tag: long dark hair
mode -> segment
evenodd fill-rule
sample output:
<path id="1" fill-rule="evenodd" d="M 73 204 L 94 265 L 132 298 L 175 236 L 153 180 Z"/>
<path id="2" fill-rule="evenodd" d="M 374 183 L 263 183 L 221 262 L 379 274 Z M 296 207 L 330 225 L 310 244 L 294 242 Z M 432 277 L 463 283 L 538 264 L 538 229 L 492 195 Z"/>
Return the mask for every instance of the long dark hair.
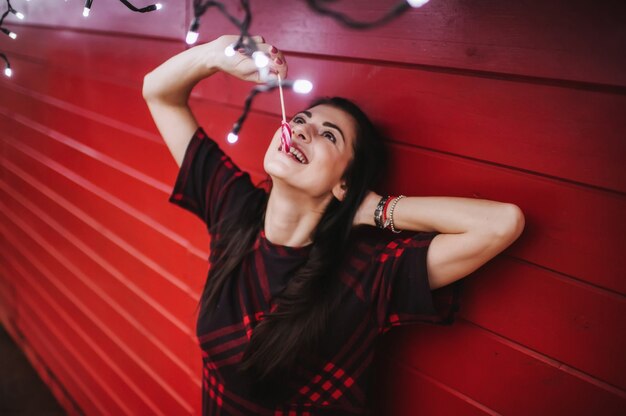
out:
<path id="1" fill-rule="evenodd" d="M 267 314 L 254 329 L 248 346 L 239 365 L 239 371 L 248 372 L 256 382 L 264 382 L 282 377 L 284 373 L 295 368 L 296 359 L 304 359 L 315 350 L 324 333 L 329 315 L 338 302 L 340 293 L 339 286 L 341 280 L 335 277 L 336 265 L 340 264 L 347 247 L 355 215 L 366 194 L 376 184 L 385 162 L 385 151 L 382 139 L 378 131 L 362 110 L 351 101 L 340 97 L 324 97 L 311 102 L 309 109 L 318 105 L 328 105 L 343 111 L 352 117 L 356 128 L 356 137 L 353 148 L 354 156 L 344 173 L 347 189 L 343 202 L 333 198 L 327 207 L 313 235 L 313 241 L 308 258 L 289 280 L 285 288 L 275 299 L 277 306 L 274 312 Z M 241 264 L 244 257 L 250 253 L 263 224 L 264 213 L 267 205 L 267 194 L 254 193 L 249 196 L 240 196 L 251 200 L 244 204 L 240 212 L 234 213 L 219 225 L 220 238 L 212 248 L 212 263 L 200 302 L 200 312 L 210 315 L 215 308 L 223 286 Z"/>

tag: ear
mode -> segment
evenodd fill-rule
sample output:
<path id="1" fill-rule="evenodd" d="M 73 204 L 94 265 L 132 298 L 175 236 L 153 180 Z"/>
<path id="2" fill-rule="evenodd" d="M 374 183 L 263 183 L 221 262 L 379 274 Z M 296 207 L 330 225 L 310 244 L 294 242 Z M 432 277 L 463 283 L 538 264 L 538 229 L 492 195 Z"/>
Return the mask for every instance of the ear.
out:
<path id="1" fill-rule="evenodd" d="M 347 191 L 347 186 L 344 180 L 343 180 L 333 187 L 332 192 L 335 197 L 336 198 L 340 201 L 344 201 L 345 195 Z"/>

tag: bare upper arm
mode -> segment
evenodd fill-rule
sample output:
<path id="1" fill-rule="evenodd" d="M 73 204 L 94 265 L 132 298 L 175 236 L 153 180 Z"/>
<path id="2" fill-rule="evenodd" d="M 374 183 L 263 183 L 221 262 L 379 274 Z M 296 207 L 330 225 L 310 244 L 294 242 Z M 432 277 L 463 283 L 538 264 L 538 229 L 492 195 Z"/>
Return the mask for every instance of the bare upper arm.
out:
<path id="1" fill-rule="evenodd" d="M 439 234 L 433 238 L 427 253 L 427 267 L 429 282 L 431 290 L 447 285 L 468 275 L 494 257 L 515 241 L 521 233 L 524 227 L 524 219 L 523 215 L 517 206 L 511 204 L 510 214 L 508 220 L 492 230 L 480 230 L 457 234 Z"/>
<path id="2" fill-rule="evenodd" d="M 148 107 L 158 129 L 175 161 L 180 168 L 184 155 L 192 136 L 199 126 L 190 108 L 186 105 L 178 105 L 165 102 L 155 98 L 145 98 Z"/>

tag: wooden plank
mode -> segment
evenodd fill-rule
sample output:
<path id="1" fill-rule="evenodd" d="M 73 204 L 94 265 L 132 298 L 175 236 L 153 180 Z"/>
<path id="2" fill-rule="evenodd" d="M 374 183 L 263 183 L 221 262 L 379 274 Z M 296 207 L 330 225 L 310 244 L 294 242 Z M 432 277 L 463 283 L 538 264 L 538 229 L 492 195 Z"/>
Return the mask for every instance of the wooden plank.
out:
<path id="1" fill-rule="evenodd" d="M 87 214 L 77 212 L 66 203 L 60 203 L 62 196 L 51 199 L 39 193 L 33 185 L 25 183 L 11 175 L 13 186 L 3 185 L 5 195 L 9 201 L 17 206 L 17 202 L 12 202 L 14 198 L 41 220 L 45 214 L 45 222 L 56 231 L 58 235 L 67 240 L 63 245 L 72 244 L 96 261 L 100 261 L 103 267 L 115 274 L 122 273 L 127 276 L 137 276 L 127 282 L 129 286 L 140 285 L 138 291 L 144 291 L 148 298 L 154 299 L 167 313 L 176 315 L 183 311 L 189 311 L 196 302 L 197 295 L 190 292 L 190 288 L 176 276 L 170 275 L 157 263 L 144 254 L 142 246 L 133 246 L 100 222 L 86 217 Z M 36 208 L 38 203 L 46 203 L 46 208 L 46 213 Z M 179 256 L 184 256 L 185 250 L 179 249 Z M 137 232 L 142 230 L 131 227 L 131 231 Z"/>
<path id="2" fill-rule="evenodd" d="M 136 209 L 119 201 L 114 196 L 73 172 L 61 168 L 46 156 L 39 160 L 39 165 L 33 168 L 33 172 L 43 172 L 50 169 L 57 174 L 48 180 L 50 192 L 60 192 L 57 204 L 62 205 L 64 210 L 70 210 L 82 219 L 77 223 L 82 225 L 75 230 L 79 235 L 87 233 L 91 238 L 95 228 L 97 233 L 104 233 L 100 238 L 110 240 L 123 252 L 125 257 L 132 257 L 137 265 L 142 267 L 144 272 L 149 272 L 163 280 L 169 288 L 180 292 L 181 300 L 195 300 L 198 294 L 178 275 L 179 268 L 176 262 L 167 255 L 177 253 L 182 256 L 187 249 L 182 244 L 184 240 L 178 241 L 164 231 L 158 228 L 158 224 L 149 221 L 139 215 Z M 21 143 L 12 142 L 21 150 L 37 157 L 38 152 Z M 31 182 L 42 181 L 43 175 L 37 179 L 28 179 L 25 172 L 22 177 Z M 69 182 L 70 189 L 57 188 L 55 184 L 64 185 Z M 91 228 L 85 228 L 83 222 L 87 222 Z M 16 173 L 20 169 L 14 165 L 13 169 Z"/>
<path id="3" fill-rule="evenodd" d="M 37 293 L 32 291 L 24 294 L 23 301 L 24 308 L 30 312 L 20 318 L 28 324 L 23 330 L 36 348 L 40 351 L 55 351 L 49 355 L 53 364 L 55 358 L 62 364 L 56 368 L 62 367 L 71 376 L 64 378 L 70 382 L 68 387 L 74 392 L 85 389 L 88 395 L 86 399 L 80 400 L 81 396 L 76 396 L 84 410 L 95 409 L 97 414 L 108 413 L 118 414 L 127 411 L 127 405 L 121 402 L 119 397 L 113 394 L 108 386 L 119 384 L 119 379 L 110 384 L 112 374 L 103 366 L 102 357 L 97 354 L 93 354 L 91 347 L 84 343 L 83 339 L 75 333 L 73 328 L 67 326 L 63 320 L 53 319 L 58 316 L 55 310 L 47 306 Z M 131 406 L 136 399 L 129 394 L 128 398 Z M 51 338 L 57 341 L 50 344 Z M 67 357 L 73 358 L 70 364 Z M 32 332 L 34 337 L 27 335 Z M 40 321 L 35 325 L 34 320 Z M 74 381 L 73 385 L 70 380 Z"/>
<path id="4" fill-rule="evenodd" d="M 484 329 L 559 361 L 576 370 L 626 391 L 626 362 L 621 358 L 626 347 L 626 299 L 622 296 L 521 261 L 515 260 L 507 256 L 498 256 L 464 281 L 460 315 L 463 320 L 469 321 Z M 577 348 L 564 348 L 564 345 L 575 345 Z M 601 358 L 597 351 L 602 351 Z"/>
<path id="5" fill-rule="evenodd" d="M 512 415 L 547 414 L 586 415 L 591 414 L 620 415 L 626 404 L 626 394 L 622 391 L 576 371 L 561 363 L 500 336 L 459 320 L 451 328 L 425 324 L 393 329 L 382 338 L 379 353 L 417 370 L 500 414 Z"/>
<path id="6" fill-rule="evenodd" d="M 76 287 L 59 283 L 59 277 L 53 276 L 44 264 L 52 262 L 43 255 L 40 262 L 27 252 L 26 242 L 17 243 L 17 236 L 9 232 L 9 239 L 18 250 L 9 253 L 26 268 L 34 268 L 30 273 L 42 273 L 45 277 L 24 276 L 29 285 L 29 290 L 39 293 L 45 289 L 45 301 L 63 321 L 83 338 L 88 337 L 86 341 L 94 350 L 96 356 L 106 354 L 104 366 L 99 372 L 104 371 L 111 374 L 117 374 L 120 380 L 106 383 L 115 389 L 132 391 L 139 401 L 127 403 L 137 409 L 151 408 L 150 413 L 170 414 L 190 411 L 190 406 L 180 398 L 180 394 L 185 394 L 191 384 L 188 375 L 179 372 L 167 373 L 168 367 L 162 365 L 162 354 L 154 350 L 145 350 L 137 339 L 130 344 L 138 351 L 133 351 L 119 339 L 118 331 L 122 331 L 125 327 L 114 327 L 115 321 L 105 323 L 111 312 L 105 313 L 96 307 L 91 313 L 91 304 L 87 304 L 89 298 L 93 298 L 93 293 L 87 292 L 86 301 L 79 300 L 85 295 Z M 178 394 L 158 375 L 159 371 L 169 377 L 170 383 L 177 384 L 182 391 Z"/>
<path id="7" fill-rule="evenodd" d="M 38 280 L 40 285 L 47 288 L 47 292 L 56 294 L 54 299 L 66 309 L 76 310 L 77 315 L 82 314 L 89 317 L 93 323 L 87 323 L 85 328 L 95 327 L 108 334 L 107 338 L 117 338 L 116 344 L 125 352 L 132 346 L 131 352 L 139 354 L 159 372 L 176 381 L 173 385 L 180 395 L 192 388 L 200 388 L 200 381 L 190 366 L 185 361 L 187 357 L 186 347 L 195 347 L 195 343 L 187 342 L 185 336 L 173 334 L 167 342 L 158 341 L 152 332 L 155 326 L 162 324 L 158 320 L 154 322 L 150 320 L 140 321 L 137 316 L 132 316 L 123 305 L 124 299 L 133 295 L 119 292 L 114 300 L 98 291 L 94 284 L 87 284 L 78 276 L 73 276 L 71 268 L 60 267 L 68 264 L 67 260 L 46 251 L 46 247 L 30 239 L 23 238 L 20 243 L 22 257 L 28 257 L 28 261 L 35 256 L 31 253 L 41 253 L 39 259 L 51 272 Z M 23 219 L 37 225 L 37 219 L 24 214 Z M 15 245 L 8 253 L 17 250 L 17 240 L 12 240 Z M 41 233 L 35 237 L 39 241 Z M 28 234 L 32 238 L 36 234 Z M 109 333 L 115 333 L 114 337 Z M 176 343 L 171 341 L 177 339 Z"/>
<path id="8" fill-rule="evenodd" d="M 166 310 L 147 294 L 148 287 L 140 282 L 131 284 L 125 281 L 120 281 L 121 277 L 110 269 L 106 269 L 85 253 L 74 246 L 73 241 L 68 241 L 60 236 L 58 232 L 47 227 L 42 227 L 37 230 L 42 234 L 39 245 L 43 244 L 42 248 L 45 252 L 46 257 L 50 259 L 50 267 L 56 267 L 57 275 L 77 280 L 85 290 L 98 291 L 103 299 L 112 306 L 120 305 L 118 312 L 135 318 L 149 329 L 153 336 L 162 343 L 170 346 L 175 357 L 185 356 L 188 351 L 185 347 L 185 341 L 195 346 L 196 342 L 192 334 L 192 304 L 188 309 L 180 308 L 178 315 L 174 315 Z M 52 243 L 56 243 L 61 252 L 52 252 Z M 52 260 L 60 256 L 64 257 L 62 264 Z M 124 262 L 115 262 L 115 266 L 124 268 Z M 171 344 L 171 339 L 180 339 L 179 343 Z M 139 280 L 140 274 L 132 275 L 134 280 Z M 99 276 L 98 280 L 91 280 L 88 276 Z M 121 298 L 119 293 L 126 293 Z M 186 313 L 181 312 L 186 309 Z"/>
<path id="9" fill-rule="evenodd" d="M 14 113 L 8 114 L 5 107 L 0 107 L 0 114 L 25 123 L 31 128 L 38 128 L 41 133 L 59 140 L 64 140 L 62 132 L 71 134 L 70 139 L 80 140 L 81 143 L 103 153 L 107 156 L 128 165 L 131 170 L 136 171 L 136 175 L 144 176 L 146 182 L 162 193 L 159 201 L 165 201 L 173 185 L 173 180 L 176 173 L 176 166 L 163 141 L 157 136 L 151 133 L 153 140 L 147 139 L 146 135 L 139 137 L 121 126 L 114 127 L 104 123 L 94 127 L 86 128 L 82 119 L 83 115 L 76 115 L 70 118 L 71 112 L 55 112 L 53 107 L 37 107 L 37 101 L 20 99 L 20 95 L 15 94 L 15 108 L 24 104 L 29 108 L 38 112 L 37 118 L 27 121 L 18 114 Z M 190 241 L 193 247 L 206 254 L 208 243 L 207 235 L 193 230 L 199 225 L 193 217 L 177 216 L 175 222 L 181 226 L 179 232 L 182 237 Z M 165 225 L 171 225 L 174 213 L 178 214 L 181 210 L 170 204 L 159 205 L 160 209 L 146 209 L 146 214 L 155 220 L 161 222 Z M 54 131 L 45 126 L 60 127 L 60 131 L 57 135 Z M 123 194 L 123 198 L 137 198 L 132 194 Z M 141 98 L 142 109 L 148 110 Z M 97 97 L 93 97 L 98 101 L 103 102 Z M 121 101 L 118 106 L 124 107 Z M 153 129 L 153 123 L 148 121 Z M 94 157 L 95 152 L 89 155 Z M 78 101 L 78 105 L 84 104 Z M 11 92 L 7 91 L 9 97 Z"/>

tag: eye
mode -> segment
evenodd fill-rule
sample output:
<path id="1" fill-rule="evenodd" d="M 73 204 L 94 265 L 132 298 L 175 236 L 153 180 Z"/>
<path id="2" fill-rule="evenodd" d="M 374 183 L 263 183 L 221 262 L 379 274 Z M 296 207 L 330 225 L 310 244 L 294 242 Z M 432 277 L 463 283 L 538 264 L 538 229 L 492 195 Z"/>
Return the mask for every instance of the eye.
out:
<path id="1" fill-rule="evenodd" d="M 293 118 L 293 122 L 299 124 L 304 124 L 305 122 L 305 121 L 301 116 L 297 116 Z"/>
<path id="2" fill-rule="evenodd" d="M 330 140 L 331 142 L 336 143 L 336 139 L 335 135 L 331 132 L 329 131 L 327 131 L 323 133 L 323 136 Z"/>

